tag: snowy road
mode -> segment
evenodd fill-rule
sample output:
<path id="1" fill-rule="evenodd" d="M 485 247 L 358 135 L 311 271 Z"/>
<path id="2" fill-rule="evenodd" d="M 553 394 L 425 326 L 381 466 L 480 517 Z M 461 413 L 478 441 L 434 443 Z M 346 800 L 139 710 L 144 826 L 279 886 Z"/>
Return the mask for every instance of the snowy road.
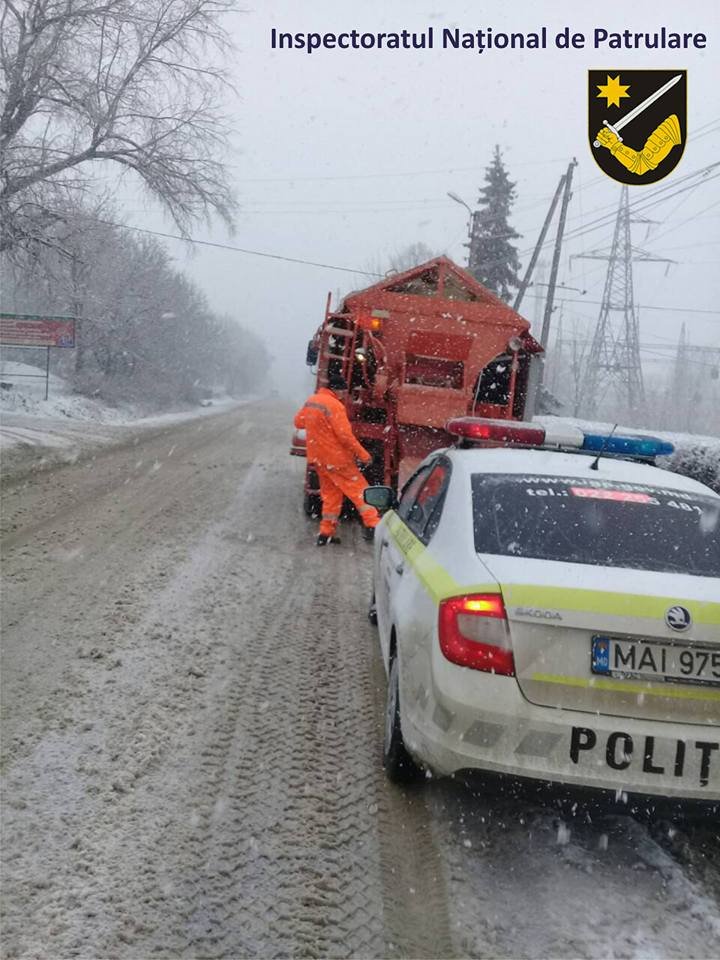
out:
<path id="1" fill-rule="evenodd" d="M 319 551 L 299 505 L 302 464 L 286 455 L 288 411 L 252 405 L 140 437 L 136 443 L 7 487 L 3 507 L 3 750 L 4 956 L 11 957 L 479 956 L 704 957 L 720 955 L 720 844 L 715 823 L 668 834 L 624 817 L 566 820 L 529 800 L 492 798 L 454 781 L 427 783 L 420 791 L 404 792 L 386 785 L 379 761 L 385 683 L 373 631 L 366 620 L 370 551 L 353 526 L 343 529 L 343 546 Z"/>

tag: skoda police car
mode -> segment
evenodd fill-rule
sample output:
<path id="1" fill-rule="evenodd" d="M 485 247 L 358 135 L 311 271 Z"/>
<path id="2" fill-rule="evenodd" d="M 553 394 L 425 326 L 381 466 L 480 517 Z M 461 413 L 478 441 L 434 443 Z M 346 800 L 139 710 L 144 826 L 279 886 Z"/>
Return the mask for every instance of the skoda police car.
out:
<path id="1" fill-rule="evenodd" d="M 720 800 L 720 498 L 703 484 L 654 466 L 654 456 L 672 452 L 672 446 L 654 438 L 591 435 L 569 427 L 554 433 L 537 425 L 459 417 L 446 425 L 459 445 L 430 454 L 406 483 L 397 503 L 389 487 L 369 487 L 366 500 L 387 511 L 375 535 L 372 619 L 377 622 L 388 681 L 384 763 L 391 779 L 410 779 L 422 769 L 441 776 L 472 768 L 560 784 L 677 799 Z"/>

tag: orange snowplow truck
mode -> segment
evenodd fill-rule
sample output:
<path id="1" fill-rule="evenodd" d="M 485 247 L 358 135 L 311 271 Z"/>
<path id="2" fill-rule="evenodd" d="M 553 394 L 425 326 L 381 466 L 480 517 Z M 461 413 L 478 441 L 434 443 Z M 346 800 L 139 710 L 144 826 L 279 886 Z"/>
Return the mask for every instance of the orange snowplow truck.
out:
<path id="1" fill-rule="evenodd" d="M 398 489 L 425 455 L 452 442 L 444 427 L 449 418 L 467 415 L 523 420 L 531 356 L 543 350 L 529 333 L 529 323 L 448 258 L 440 257 L 345 297 L 338 310 L 331 311 L 329 294 L 324 321 L 308 345 L 306 362 L 317 369 L 317 387 L 326 386 L 329 372 L 340 371 L 349 385 L 344 401 L 355 435 L 374 458 L 363 471 L 369 484 L 386 484 Z M 305 509 L 309 516 L 319 514 L 318 480 L 308 465 L 305 483 Z M 305 457 L 305 441 L 302 431 L 295 432 L 290 453 Z"/>

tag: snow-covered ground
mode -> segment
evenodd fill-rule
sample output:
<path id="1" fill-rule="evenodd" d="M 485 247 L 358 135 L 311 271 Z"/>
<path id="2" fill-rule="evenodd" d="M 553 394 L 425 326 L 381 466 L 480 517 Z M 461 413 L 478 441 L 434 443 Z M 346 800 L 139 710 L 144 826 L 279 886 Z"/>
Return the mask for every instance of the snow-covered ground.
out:
<path id="1" fill-rule="evenodd" d="M 401 789 L 386 782 L 381 762 L 386 680 L 375 632 L 366 619 L 373 553 L 354 523 L 343 523 L 341 548 L 315 549 L 316 526 L 301 516 L 303 463 L 277 449 L 289 421 L 286 405 L 242 408 L 140 437 L 137 447 L 112 449 L 100 458 L 9 486 L 4 506 L 2 711 L 4 958 L 110 957 L 127 960 L 203 957 L 463 957 L 704 958 L 720 956 L 718 917 L 720 846 L 716 822 L 650 825 L 580 804 L 569 809 L 522 794 L 494 792 L 479 778 L 431 779 L 419 788 Z"/>
<path id="2" fill-rule="evenodd" d="M 23 363 L 3 360 L 0 370 L 0 382 L 12 386 L 0 388 L 0 449 L 6 462 L 15 465 L 30 458 L 37 467 L 57 462 L 75 462 L 86 450 L 95 446 L 119 443 L 133 431 L 160 427 L 185 420 L 213 414 L 245 402 L 225 396 L 215 398 L 206 406 L 193 406 L 176 412 L 146 416 L 138 405 L 129 404 L 114 408 L 101 400 L 77 394 L 63 377 L 50 374 L 49 395 L 45 401 L 45 380 L 27 378 L 45 374 L 43 369 Z"/>
<path id="3" fill-rule="evenodd" d="M 123 409 L 110 406 L 97 399 L 84 396 L 75 392 L 65 379 L 50 373 L 48 399 L 44 400 L 45 392 L 44 369 L 21 362 L 3 360 L 0 366 L 0 380 L 5 386 L 0 391 L 0 411 L 4 415 L 10 413 L 29 417 L 56 420 L 66 419 L 102 423 L 126 423 L 140 416 L 140 412 L 129 406 Z"/>

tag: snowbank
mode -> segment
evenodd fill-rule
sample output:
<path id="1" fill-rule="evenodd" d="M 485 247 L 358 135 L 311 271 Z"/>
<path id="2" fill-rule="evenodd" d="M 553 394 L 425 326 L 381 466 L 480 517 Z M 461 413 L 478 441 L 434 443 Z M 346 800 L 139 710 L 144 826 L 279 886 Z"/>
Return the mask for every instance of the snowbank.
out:
<path id="1" fill-rule="evenodd" d="M 700 481 L 720 494 L 720 438 L 716 437 L 675 432 L 668 432 L 618 425 L 615 431 L 619 434 L 636 434 L 651 435 L 671 442 L 675 447 L 675 455 L 660 460 L 663 467 Z M 597 422 L 565 417 L 539 416 L 535 420 L 548 425 L 555 424 L 572 424 L 581 429 L 602 434 L 609 433 L 615 425 L 609 423 Z"/>
<path id="2" fill-rule="evenodd" d="M 120 443 L 139 429 L 151 428 L 213 414 L 250 401 L 224 397 L 215 398 L 208 404 L 170 413 L 147 416 L 136 406 L 112 407 L 97 399 L 77 394 L 62 377 L 50 374 L 49 399 L 44 399 L 45 379 L 25 379 L 21 374 L 44 375 L 43 369 L 23 363 L 4 361 L 0 366 L 0 447 L 2 451 L 4 472 L 8 473 L 29 462 L 36 466 L 59 462 L 73 462 L 91 447 Z"/>

